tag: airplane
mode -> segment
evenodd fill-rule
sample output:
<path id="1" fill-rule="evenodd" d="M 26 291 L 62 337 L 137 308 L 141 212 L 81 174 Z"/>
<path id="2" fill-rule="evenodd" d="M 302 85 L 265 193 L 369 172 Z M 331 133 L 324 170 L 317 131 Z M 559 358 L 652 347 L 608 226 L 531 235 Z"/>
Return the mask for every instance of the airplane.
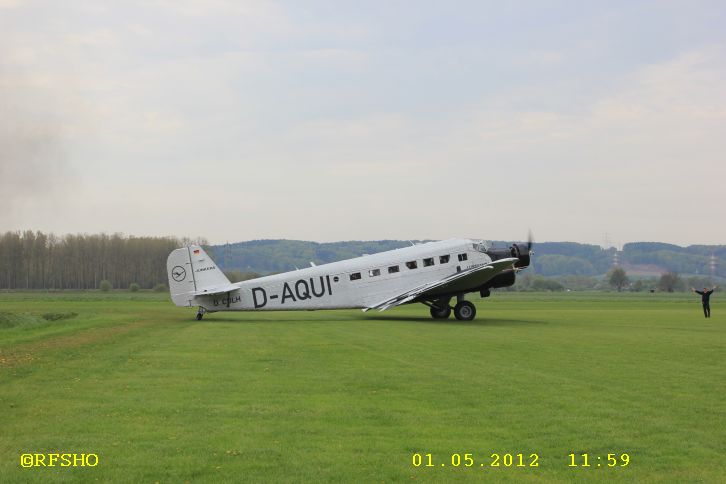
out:
<path id="1" fill-rule="evenodd" d="M 172 301 L 178 306 L 198 307 L 196 319 L 201 320 L 205 313 L 224 311 L 318 310 L 359 308 L 365 311 L 376 309 L 380 311 L 404 304 L 421 303 L 429 307 L 433 319 L 448 319 L 453 312 L 458 321 L 472 321 L 476 315 L 476 306 L 464 298 L 467 293 L 479 292 L 481 297 L 488 297 L 492 289 L 514 285 L 517 273 L 530 265 L 532 253 L 532 234 L 526 244 L 513 243 L 509 248 L 491 248 L 486 242 L 472 239 L 451 239 L 426 243 L 316 266 L 311 261 L 311 267 L 235 283 L 231 283 L 200 245 L 191 245 L 172 251 L 167 260 L 167 270 Z M 454 297 L 456 302 L 452 308 L 451 301 Z"/>

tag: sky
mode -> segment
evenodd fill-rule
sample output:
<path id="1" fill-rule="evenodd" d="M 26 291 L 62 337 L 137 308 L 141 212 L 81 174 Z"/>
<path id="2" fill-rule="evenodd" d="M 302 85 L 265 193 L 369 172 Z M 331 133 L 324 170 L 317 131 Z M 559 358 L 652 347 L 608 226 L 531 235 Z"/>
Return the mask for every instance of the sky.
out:
<path id="1" fill-rule="evenodd" d="M 680 244 L 726 244 L 725 204 L 726 150 L 726 6 L 722 1 L 501 2 L 355 1 L 289 1 L 165 0 L 134 2 L 0 0 L 0 201 L 0 231 L 32 229 L 58 233 L 114 233 L 203 237 L 213 244 L 274 237 L 321 241 L 468 237 L 495 240 L 523 240 L 530 229 L 539 241 L 570 241 L 618 246 L 631 241 L 659 241 Z"/>

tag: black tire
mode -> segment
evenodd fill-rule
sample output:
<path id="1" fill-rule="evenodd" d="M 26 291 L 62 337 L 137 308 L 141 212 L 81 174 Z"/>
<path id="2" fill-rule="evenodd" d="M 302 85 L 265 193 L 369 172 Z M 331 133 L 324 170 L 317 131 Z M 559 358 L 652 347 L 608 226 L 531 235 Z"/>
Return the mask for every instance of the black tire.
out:
<path id="1" fill-rule="evenodd" d="M 464 321 L 470 321 L 474 319 L 476 315 L 476 308 L 472 302 L 466 301 L 461 301 L 457 303 L 454 309 L 454 313 L 457 320 Z"/>
<path id="2" fill-rule="evenodd" d="M 203 314 L 201 313 L 197 313 L 196 318 L 197 321 L 201 321 L 203 317 Z"/>
<path id="3" fill-rule="evenodd" d="M 437 307 L 433 306 L 430 307 L 430 313 L 432 318 L 437 319 L 448 319 L 450 316 L 452 311 L 448 304 L 445 308 L 441 309 Z"/>

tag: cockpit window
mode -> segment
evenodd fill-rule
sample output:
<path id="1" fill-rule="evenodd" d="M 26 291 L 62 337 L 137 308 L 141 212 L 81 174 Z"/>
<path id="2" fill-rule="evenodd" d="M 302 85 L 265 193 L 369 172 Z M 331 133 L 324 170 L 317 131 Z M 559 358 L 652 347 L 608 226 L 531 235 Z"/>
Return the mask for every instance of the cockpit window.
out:
<path id="1" fill-rule="evenodd" d="M 487 252 L 489 248 L 488 244 L 484 241 L 479 241 L 481 242 L 474 243 L 473 246 L 474 250 L 478 251 L 479 252 L 485 253 Z"/>

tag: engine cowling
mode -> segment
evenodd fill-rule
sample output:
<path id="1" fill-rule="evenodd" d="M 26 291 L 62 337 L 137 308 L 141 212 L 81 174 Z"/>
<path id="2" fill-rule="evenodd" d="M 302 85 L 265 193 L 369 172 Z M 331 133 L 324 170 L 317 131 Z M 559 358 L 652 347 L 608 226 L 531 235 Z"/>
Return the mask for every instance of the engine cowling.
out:
<path id="1" fill-rule="evenodd" d="M 515 271 L 511 270 L 500 273 L 486 283 L 487 288 L 500 288 L 512 286 L 515 282 L 516 278 Z"/>
<path id="2" fill-rule="evenodd" d="M 514 285 L 516 278 L 516 274 L 514 270 L 507 270 L 497 275 L 478 288 L 482 297 L 489 297 L 491 289 L 507 287 Z"/>
<path id="3" fill-rule="evenodd" d="M 486 252 L 491 258 L 494 261 L 505 258 L 516 258 L 519 260 L 514 264 L 516 268 L 524 268 L 529 266 L 531 261 L 531 256 L 528 245 L 524 244 L 517 244 L 515 243 L 507 249 L 490 249 Z"/>
<path id="4" fill-rule="evenodd" d="M 531 256 L 529 248 L 527 245 L 513 244 L 510 249 L 512 250 L 512 256 L 520 259 L 515 263 L 515 267 L 520 268 L 529 267 L 531 260 Z"/>

